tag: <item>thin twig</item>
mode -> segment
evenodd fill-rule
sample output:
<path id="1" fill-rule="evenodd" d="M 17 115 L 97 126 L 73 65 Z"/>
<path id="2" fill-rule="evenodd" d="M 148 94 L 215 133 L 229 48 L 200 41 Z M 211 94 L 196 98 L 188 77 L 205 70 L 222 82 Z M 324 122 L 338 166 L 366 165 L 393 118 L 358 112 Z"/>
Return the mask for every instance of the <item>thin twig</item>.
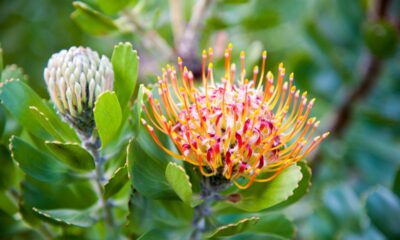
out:
<path id="1" fill-rule="evenodd" d="M 108 204 L 107 200 L 104 196 L 104 191 L 103 184 L 105 180 L 104 177 L 104 173 L 103 168 L 104 158 L 101 157 L 99 149 L 100 149 L 100 139 L 97 137 L 92 136 L 91 138 L 87 139 L 85 139 L 84 143 L 84 147 L 92 154 L 95 160 L 96 166 L 96 185 L 102 207 L 104 210 L 104 219 L 107 225 L 113 233 L 115 229 L 115 225 L 114 218 L 112 212 L 112 205 Z"/>
<path id="2" fill-rule="evenodd" d="M 213 0 L 199 0 L 194 7 L 193 10 L 192 16 L 186 28 L 178 47 L 178 53 L 184 56 L 188 56 L 189 55 L 197 50 L 196 48 L 198 44 L 198 33 L 201 27 L 204 22 L 207 11 Z"/>

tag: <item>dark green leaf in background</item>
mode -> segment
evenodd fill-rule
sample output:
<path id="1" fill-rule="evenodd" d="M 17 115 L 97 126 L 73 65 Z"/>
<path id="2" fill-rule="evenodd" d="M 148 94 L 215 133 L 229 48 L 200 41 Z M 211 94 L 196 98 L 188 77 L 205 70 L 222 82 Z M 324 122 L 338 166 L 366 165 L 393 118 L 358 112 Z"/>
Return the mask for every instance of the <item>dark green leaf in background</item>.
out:
<path id="1" fill-rule="evenodd" d="M 5 146 L 1 145 L 0 146 L 0 191 L 10 188 L 15 182 L 16 180 L 16 168 L 14 162 L 13 162 L 9 151 Z"/>
<path id="2" fill-rule="evenodd" d="M 22 198 L 27 207 L 35 207 L 42 210 L 57 209 L 85 209 L 92 206 L 98 199 L 97 194 L 93 187 L 92 183 L 89 181 L 76 181 L 72 183 L 61 183 L 59 184 L 55 183 L 51 184 L 33 179 L 28 177 L 27 179 L 23 181 L 21 185 L 22 193 Z"/>
<path id="3" fill-rule="evenodd" d="M 394 194 L 396 194 L 400 199 L 400 168 L 398 168 L 398 169 L 395 176 L 393 183 L 392 189 Z"/>
<path id="4" fill-rule="evenodd" d="M 387 189 L 383 187 L 379 187 L 367 195 L 366 206 L 367 213 L 373 224 L 389 239 L 400 239 L 400 230 L 399 226 L 400 220 L 400 202 L 399 198 Z"/>

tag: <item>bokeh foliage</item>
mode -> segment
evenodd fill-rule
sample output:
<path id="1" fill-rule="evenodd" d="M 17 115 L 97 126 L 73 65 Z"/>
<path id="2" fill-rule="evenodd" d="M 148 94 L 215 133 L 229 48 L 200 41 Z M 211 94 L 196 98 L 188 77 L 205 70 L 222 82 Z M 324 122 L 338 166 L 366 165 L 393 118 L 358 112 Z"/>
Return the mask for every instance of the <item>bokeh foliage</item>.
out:
<path id="1" fill-rule="evenodd" d="M 324 143 L 314 161 L 312 183 L 308 195 L 287 209 L 274 212 L 264 212 L 257 215 L 260 219 L 256 225 L 249 224 L 248 229 L 254 232 L 251 238 L 266 239 L 292 238 L 294 234 L 301 239 L 397 239 L 400 235 L 398 226 L 400 213 L 399 175 L 400 153 L 400 71 L 399 40 L 400 2 L 390 0 L 383 20 L 375 17 L 380 0 L 331 1 L 327 0 L 278 1 L 268 0 L 215 0 L 204 18 L 204 28 L 199 32 L 197 57 L 201 49 L 212 46 L 217 56 L 221 56 L 227 43 L 234 43 L 236 58 L 241 48 L 246 51 L 249 68 L 256 64 L 263 49 L 268 51 L 267 69 L 275 70 L 282 60 L 289 72 L 294 71 L 296 85 L 301 89 L 306 89 L 318 100 L 312 114 L 322 119 L 321 129 L 331 129 L 331 123 L 337 121 L 340 107 L 345 104 L 351 105 L 349 120 L 344 130 Z M 70 1 L 18 1 L 0 2 L 0 39 L 4 54 L 3 66 L 14 63 L 22 67 L 29 77 L 14 67 L 5 67 L 2 72 L 6 81 L 12 75 L 33 87 L 42 97 L 46 96 L 42 72 L 47 60 L 53 52 L 71 45 L 87 45 L 110 56 L 114 45 L 121 40 L 130 40 L 141 57 L 140 82 L 154 83 L 161 65 L 175 60 L 178 50 L 171 27 L 169 1 L 115 1 L 122 5 L 108 6 L 107 1 L 93 0 L 74 4 Z M 174 229 L 185 229 L 191 223 L 192 209 L 181 202 L 194 204 L 186 192 L 175 193 L 164 173 L 165 168 L 176 171 L 165 153 L 149 151 L 156 148 L 147 145 L 137 149 L 141 142 L 150 142 L 148 136 L 140 134 L 130 141 L 112 142 L 109 149 L 117 145 L 134 158 L 149 159 L 135 164 L 135 159 L 128 158 L 127 166 L 134 165 L 125 169 L 125 154 L 108 150 L 112 160 L 107 167 L 114 180 L 109 182 L 107 194 L 119 196 L 116 189 L 129 192 L 129 187 L 121 183 L 130 175 L 133 184 L 144 196 L 134 193 L 129 200 L 133 214 L 129 215 L 129 229 L 139 229 L 145 239 L 172 237 L 168 232 L 152 230 L 154 224 Z M 28 149 L 41 157 L 40 149 L 55 147 L 55 154 L 73 146 L 57 146 L 58 135 L 54 132 L 46 145 L 40 142 L 43 131 L 39 128 L 33 129 L 34 133 L 24 131 L 13 116 L 0 106 L 1 159 L 0 189 L 8 189 L 13 186 L 15 190 L 1 193 L 1 233 L 8 234 L 19 232 L 21 237 L 37 237 L 38 233 L 27 229 L 24 223 L 8 217 L 22 208 L 24 220 L 40 229 L 48 227 L 39 224 L 36 216 L 48 214 L 60 217 L 61 212 L 49 212 L 53 206 L 46 204 L 37 213 L 29 209 L 29 204 L 36 205 L 35 192 L 48 187 L 35 178 L 35 172 L 21 185 L 17 184 L 22 174 L 10 157 L 8 147 L 9 136 L 15 134 L 23 137 L 13 139 L 18 147 L 26 147 L 26 139 L 35 144 L 39 149 Z M 239 213 L 234 216 L 223 215 L 219 221 L 226 224 L 236 222 L 231 228 L 208 233 L 210 237 L 223 236 L 255 221 L 246 213 Z M 369 90 L 356 99 L 347 98 L 362 82 L 371 59 L 375 59 L 379 69 Z M 61 189 L 59 185 L 47 191 L 71 191 L 71 198 L 78 198 L 76 187 L 87 193 L 87 202 L 97 201 L 83 181 Z M 102 225 L 96 223 L 94 231 L 85 232 L 78 228 L 67 227 L 64 236 L 92 236 L 105 231 Z M 170 48 L 171 54 L 145 41 L 156 31 Z M 189 21 L 195 1 L 182 1 L 182 19 Z M 69 220 L 81 225 L 94 223 L 93 218 L 84 212 L 82 217 Z M 29 189 L 24 197 L 25 201 L 16 206 L 11 200 L 21 189 Z M 127 9 L 131 9 L 139 25 L 126 24 Z M 127 211 L 128 205 L 116 200 L 116 207 L 122 217 Z M 151 188 L 143 188 L 141 182 L 145 176 L 157 183 Z M 166 160 L 149 172 L 153 160 L 161 157 Z M 173 196 L 174 200 L 158 199 L 147 201 L 146 197 L 158 197 L 164 195 Z M 231 212 L 230 206 L 219 206 L 221 214 Z M 62 174 L 51 180 L 62 181 L 70 176 Z M 156 215 L 150 214 L 153 208 L 164 209 Z M 176 230 L 178 236 L 187 236 L 187 232 Z M 251 236 L 243 234 L 233 239 L 244 239 Z M 132 131 L 140 131 L 133 120 Z M 184 166 L 188 175 L 192 176 L 190 167 Z M 89 206 L 69 206 L 73 208 L 84 208 Z M 43 156 L 39 161 L 46 161 L 48 156 Z M 122 109 L 122 120 L 127 117 Z M 303 177 L 308 172 L 302 167 Z M 295 223 L 296 231 L 288 219 Z M 128 230 L 131 237 L 138 236 Z M 118 97 L 119 103 L 127 101 Z M 217 69 L 223 65 L 219 61 Z M 240 223 L 240 218 L 248 218 Z M 52 133 L 47 129 L 44 134 Z"/>

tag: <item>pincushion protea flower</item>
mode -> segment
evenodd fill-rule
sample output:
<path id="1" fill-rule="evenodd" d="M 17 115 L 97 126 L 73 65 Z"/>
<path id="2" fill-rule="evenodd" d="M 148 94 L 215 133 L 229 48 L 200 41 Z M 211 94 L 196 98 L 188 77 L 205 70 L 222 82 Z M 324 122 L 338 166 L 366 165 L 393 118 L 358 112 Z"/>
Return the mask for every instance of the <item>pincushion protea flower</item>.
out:
<path id="1" fill-rule="evenodd" d="M 290 74 L 289 81 L 284 80 L 285 68 L 280 63 L 276 82 L 271 72 L 265 73 L 265 69 L 267 54 L 263 51 L 261 73 L 256 65 L 253 70 L 252 79 L 246 79 L 245 62 L 245 52 L 240 52 L 240 70 L 237 74 L 236 65 L 231 62 L 232 44 L 225 50 L 225 75 L 221 77 L 221 83 L 216 83 L 213 71 L 213 53 L 211 49 L 202 53 L 202 87 L 196 88 L 192 74 L 183 64 L 178 57 L 180 80 L 174 67 L 168 65 L 158 80 L 158 86 L 161 103 L 148 91 L 149 110 L 143 105 L 144 111 L 150 120 L 150 125 L 142 118 L 142 122 L 157 144 L 172 156 L 198 166 L 202 174 L 207 177 L 214 176 L 219 176 L 232 181 L 240 188 L 248 188 L 252 182 L 266 182 L 272 180 L 283 170 L 292 164 L 302 159 L 315 148 L 329 133 L 314 137 L 313 134 L 319 123 L 314 117 L 309 117 L 315 99 L 309 100 L 306 92 L 301 94 L 293 84 L 293 74 Z M 170 137 L 180 153 L 179 155 L 163 146 L 156 135 L 153 126 L 157 129 Z M 209 62 L 207 67 L 207 57 Z"/>
<path id="2" fill-rule="evenodd" d="M 44 71 L 44 76 L 51 99 L 57 107 L 58 111 L 82 133 L 85 135 L 90 135 L 94 126 L 93 113 L 93 108 L 97 97 L 103 92 L 107 90 L 112 90 L 113 86 L 113 72 L 111 64 L 108 58 L 104 55 L 100 58 L 98 53 L 89 48 L 79 47 L 71 47 L 70 49 L 61 51 L 52 55 L 48 62 L 48 64 Z"/>

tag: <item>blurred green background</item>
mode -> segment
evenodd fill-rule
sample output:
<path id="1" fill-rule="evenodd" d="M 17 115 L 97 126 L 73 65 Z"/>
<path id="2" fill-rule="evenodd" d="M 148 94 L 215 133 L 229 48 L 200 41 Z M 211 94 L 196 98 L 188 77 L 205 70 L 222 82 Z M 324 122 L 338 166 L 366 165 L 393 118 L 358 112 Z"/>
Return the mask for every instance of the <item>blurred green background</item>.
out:
<path id="1" fill-rule="evenodd" d="M 103 13 L 101 23 L 91 22 L 75 11 L 74 21 L 69 17 L 75 10 L 71 1 L 65 0 L 22 0 L 0 1 L 0 39 L 5 64 L 18 64 L 28 76 L 28 83 L 43 97 L 47 96 L 42 75 L 43 70 L 51 54 L 74 45 L 84 45 L 110 56 L 114 45 L 121 41 L 130 41 L 138 51 L 141 58 L 141 82 L 153 83 L 164 63 L 173 62 L 178 54 L 183 54 L 192 69 L 196 69 L 202 48 L 213 47 L 216 57 L 220 57 L 229 41 L 234 45 L 234 55 L 238 56 L 241 49 L 246 51 L 248 69 L 259 62 L 262 50 L 268 50 L 267 68 L 275 73 L 280 62 L 284 63 L 288 72 L 295 72 L 295 85 L 317 99 L 313 112 L 321 121 L 320 131 L 332 130 L 332 135 L 310 159 L 313 170 L 313 186 L 310 193 L 302 200 L 286 210 L 298 227 L 297 238 L 302 239 L 394 239 L 400 236 L 400 177 L 399 173 L 400 157 L 400 53 L 399 49 L 400 1 L 378 0 L 225 0 L 205 1 L 210 3 L 202 16 L 191 54 L 187 55 L 185 47 L 181 47 L 171 24 L 172 17 L 180 16 L 185 23 L 191 19 L 196 1 L 163 1 L 149 0 L 130 1 L 124 11 Z M 101 11 L 100 1 L 84 1 L 95 10 Z M 180 2 L 181 12 L 170 8 L 173 2 Z"/>

